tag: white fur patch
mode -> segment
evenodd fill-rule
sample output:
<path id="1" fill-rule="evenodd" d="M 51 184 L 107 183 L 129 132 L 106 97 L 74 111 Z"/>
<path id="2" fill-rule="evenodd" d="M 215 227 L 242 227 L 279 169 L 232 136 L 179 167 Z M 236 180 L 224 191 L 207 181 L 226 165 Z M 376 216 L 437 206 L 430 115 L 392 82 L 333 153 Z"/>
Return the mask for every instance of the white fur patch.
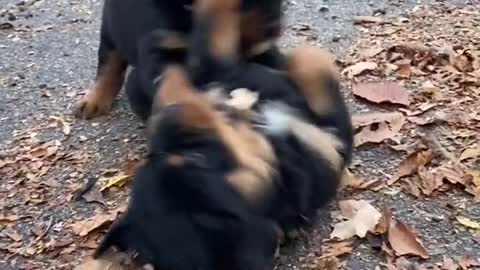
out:
<path id="1" fill-rule="evenodd" d="M 298 117 L 293 109 L 287 105 L 281 102 L 270 102 L 262 106 L 260 114 L 263 123 L 260 127 L 266 130 L 266 132 L 277 136 L 283 136 L 291 133 L 294 136 L 301 142 L 313 151 L 320 155 L 325 160 L 330 163 L 331 167 L 336 170 L 341 170 L 341 166 L 343 159 L 339 152 L 343 145 L 339 138 L 328 130 L 314 125 Z"/>

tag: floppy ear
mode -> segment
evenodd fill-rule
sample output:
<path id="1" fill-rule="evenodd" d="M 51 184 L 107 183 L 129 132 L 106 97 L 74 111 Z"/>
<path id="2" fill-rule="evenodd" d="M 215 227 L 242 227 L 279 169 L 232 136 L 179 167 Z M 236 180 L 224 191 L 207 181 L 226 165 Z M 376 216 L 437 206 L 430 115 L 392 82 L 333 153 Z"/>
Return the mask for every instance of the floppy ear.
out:
<path id="1" fill-rule="evenodd" d="M 331 91 L 338 91 L 338 72 L 333 61 L 333 56 L 327 52 L 317 47 L 303 47 L 292 50 L 288 58 L 288 71 L 289 75 L 298 86 L 301 93 L 305 98 L 311 110 L 321 116 L 335 111 L 335 94 Z"/>

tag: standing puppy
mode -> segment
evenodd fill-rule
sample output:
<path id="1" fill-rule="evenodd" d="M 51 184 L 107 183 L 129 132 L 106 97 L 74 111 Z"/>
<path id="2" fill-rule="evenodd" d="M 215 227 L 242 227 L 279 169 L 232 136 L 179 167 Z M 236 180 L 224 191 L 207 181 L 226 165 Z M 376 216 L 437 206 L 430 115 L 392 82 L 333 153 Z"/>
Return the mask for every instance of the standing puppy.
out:
<path id="1" fill-rule="evenodd" d="M 270 0 L 259 3 L 249 0 L 178 0 L 174 1 L 154 0 L 106 0 L 104 4 L 100 34 L 100 46 L 98 52 L 98 63 L 94 87 L 75 105 L 75 115 L 80 118 L 91 118 L 109 111 L 115 98 L 118 94 L 123 83 L 127 65 L 138 66 L 138 42 L 147 34 L 157 29 L 167 30 L 187 36 L 194 32 L 195 40 L 201 41 L 203 34 L 208 38 L 209 48 L 223 53 L 227 50 L 237 50 L 243 55 L 248 55 L 251 51 L 260 61 L 269 62 L 271 58 L 267 56 L 277 51 L 273 45 L 258 51 L 258 46 L 262 47 L 266 42 L 273 40 L 279 35 L 281 12 L 281 0 Z M 235 42 L 239 41 L 242 47 L 233 47 L 229 45 L 232 28 L 235 36 L 240 32 L 240 36 Z M 255 25 L 256 33 L 252 34 L 250 22 L 259 22 Z M 194 15 L 199 27 L 194 23 Z"/>

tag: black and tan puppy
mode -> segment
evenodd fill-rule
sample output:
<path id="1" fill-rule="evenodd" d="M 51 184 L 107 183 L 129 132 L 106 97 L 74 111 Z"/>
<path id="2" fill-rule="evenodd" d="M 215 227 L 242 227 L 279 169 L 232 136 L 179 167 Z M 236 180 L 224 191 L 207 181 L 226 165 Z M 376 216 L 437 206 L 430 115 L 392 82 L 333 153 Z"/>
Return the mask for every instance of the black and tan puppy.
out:
<path id="1" fill-rule="evenodd" d="M 229 183 L 227 177 L 233 172 L 245 167 L 244 161 L 251 162 L 257 168 L 256 162 L 263 164 L 268 172 L 269 164 L 260 154 L 255 140 L 248 140 L 244 134 L 234 132 L 224 115 L 218 113 L 190 84 L 181 69 L 174 67 L 167 70 L 162 88 L 162 108 L 149 119 L 149 154 L 145 163 L 137 170 L 133 184 L 132 194 L 127 212 L 111 228 L 94 254 L 96 260 L 108 259 L 108 249 L 113 248 L 128 254 L 135 254 L 134 262 L 140 265 L 148 264 L 159 270 L 195 270 L 234 269 L 257 270 L 271 269 L 273 256 L 277 243 L 277 232 L 272 221 L 256 213 L 238 192 Z"/>
<path id="2" fill-rule="evenodd" d="M 272 261 L 279 224 L 282 231 L 288 231 L 313 219 L 316 211 L 334 197 L 344 169 L 351 159 L 352 135 L 349 115 L 340 92 L 333 64 L 328 54 L 316 48 L 301 48 L 289 53 L 287 71 L 273 70 L 267 67 L 250 63 L 238 63 L 238 69 L 226 71 L 230 79 L 222 84 L 226 92 L 245 86 L 260 94 L 257 102 L 246 114 L 218 95 L 212 98 L 208 89 L 196 89 L 181 66 L 167 66 L 162 82 L 148 104 L 155 104 L 153 116 L 149 117 L 150 151 L 147 161 L 136 173 L 130 206 L 126 214 L 110 230 L 95 254 L 96 259 L 104 259 L 107 250 L 111 247 L 136 254 L 136 261 L 141 264 L 151 264 L 156 269 L 266 269 Z M 142 88 L 137 77 L 137 70 L 133 70 L 126 87 Z M 129 93 L 142 93 L 137 89 Z M 147 110 L 147 118 L 152 111 Z"/>
<path id="3" fill-rule="evenodd" d="M 272 42 L 280 34 L 281 0 L 256 1 L 248 0 L 178 0 L 174 1 L 154 0 L 106 0 L 104 4 L 100 34 L 100 45 L 98 51 L 98 62 L 94 87 L 75 106 L 75 116 L 82 118 L 90 118 L 108 112 L 123 83 L 127 66 L 138 66 L 138 42 L 147 34 L 155 30 L 160 29 L 177 33 L 191 37 L 192 44 L 199 44 L 205 41 L 209 53 L 199 50 L 189 56 L 192 68 L 192 76 L 200 79 L 203 75 L 195 63 L 202 61 L 208 61 L 205 56 L 213 54 L 223 61 L 235 53 L 247 56 L 254 55 L 254 61 L 259 61 L 265 63 L 275 61 L 276 49 Z M 153 70 L 155 78 L 162 70 Z"/>
<path id="4" fill-rule="evenodd" d="M 271 218 L 280 224 L 287 230 L 300 224 L 306 218 L 312 217 L 316 210 L 334 197 L 344 170 L 351 158 L 353 137 L 350 116 L 340 91 L 336 70 L 330 55 L 319 48 L 306 47 L 294 50 L 287 57 L 287 70 L 278 70 L 254 63 L 241 61 L 222 71 L 224 80 L 218 83 L 224 90 L 226 96 L 235 89 L 246 88 L 258 93 L 258 101 L 250 110 L 250 118 L 237 117 L 236 108 L 229 108 L 227 98 L 213 100 L 223 112 L 230 115 L 232 125 L 237 134 L 248 134 L 252 137 L 263 138 L 263 149 L 274 148 L 274 155 L 264 150 L 264 156 L 271 156 L 268 160 L 276 160 L 273 168 L 276 173 L 266 173 L 260 161 L 245 161 L 244 165 L 257 171 L 253 174 L 247 170 L 235 172 L 227 179 L 247 199 L 255 202 L 254 207 L 260 213 Z M 152 89 L 143 89 L 138 79 L 139 70 L 133 70 L 127 84 L 127 90 L 133 108 L 143 119 L 147 119 L 151 113 L 149 109 L 155 102 L 157 107 L 162 107 L 164 97 L 168 91 L 163 92 L 163 86 Z M 257 176 L 263 174 L 271 177 L 271 182 Z M 209 95 L 209 86 L 202 89 L 204 95 Z"/>

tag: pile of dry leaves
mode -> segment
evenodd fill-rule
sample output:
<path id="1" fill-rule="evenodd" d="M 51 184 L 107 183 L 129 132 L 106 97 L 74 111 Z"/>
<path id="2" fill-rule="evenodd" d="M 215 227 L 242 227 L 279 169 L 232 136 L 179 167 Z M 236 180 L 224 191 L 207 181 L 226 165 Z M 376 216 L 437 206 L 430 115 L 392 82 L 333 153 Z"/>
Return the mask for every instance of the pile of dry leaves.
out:
<path id="1" fill-rule="evenodd" d="M 347 58 L 339 62 L 343 65 L 343 75 L 353 94 L 368 107 L 368 112 L 353 115 L 356 147 L 380 144 L 385 144 L 406 156 L 398 165 L 397 171 L 392 175 L 386 175 L 385 179 L 368 179 L 368 175 L 361 178 L 352 176 L 343 184 L 352 190 L 364 190 L 379 191 L 386 187 L 399 189 L 417 198 L 435 196 L 453 189 L 464 190 L 473 201 L 480 201 L 480 30 L 480 12 L 478 8 L 451 9 L 443 6 L 427 7 L 417 6 L 408 18 L 357 17 L 355 21 L 362 35 L 359 44 Z M 331 234 L 331 240 L 325 241 L 322 257 L 318 258 L 318 265 L 324 259 L 350 254 L 358 244 L 360 239 L 365 239 L 368 246 L 381 250 L 386 262 L 376 268 L 389 270 L 406 269 L 470 269 L 480 266 L 479 258 L 464 256 L 453 259 L 445 256 L 441 263 L 411 263 L 405 256 L 413 256 L 428 260 L 429 254 L 413 229 L 395 218 L 386 204 L 382 213 L 366 200 L 346 200 L 339 203 L 340 210 L 332 216 L 338 221 Z M 480 231 L 480 223 L 463 216 L 457 216 L 455 222 L 473 231 Z M 452 26 L 452 17 L 456 23 Z"/>

